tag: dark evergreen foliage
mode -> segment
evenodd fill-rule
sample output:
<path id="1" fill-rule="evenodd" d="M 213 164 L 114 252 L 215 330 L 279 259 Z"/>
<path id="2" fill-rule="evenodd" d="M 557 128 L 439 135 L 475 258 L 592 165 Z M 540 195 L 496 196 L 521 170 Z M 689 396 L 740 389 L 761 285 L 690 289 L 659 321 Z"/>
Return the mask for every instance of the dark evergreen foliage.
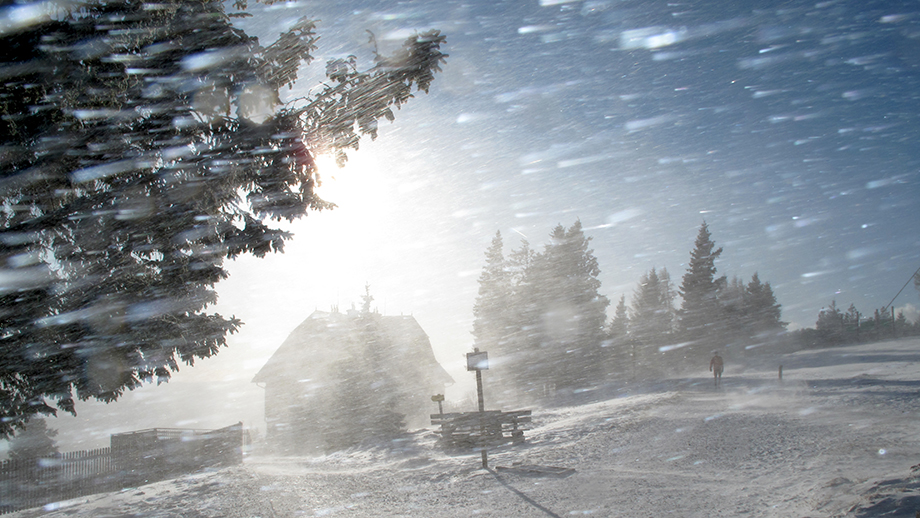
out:
<path id="1" fill-rule="evenodd" d="M 533 383 L 542 383 L 547 390 L 569 389 L 591 385 L 603 377 L 602 367 L 604 332 L 608 299 L 600 294 L 599 265 L 589 245 L 591 239 L 584 235 L 580 220 L 567 229 L 559 225 L 553 231 L 543 252 L 535 257 L 530 278 L 533 296 L 534 310 L 530 312 L 531 320 L 527 323 L 538 331 L 538 340 L 529 351 L 541 363 L 535 371 Z"/>
<path id="2" fill-rule="evenodd" d="M 787 324 L 781 321 L 781 307 L 778 303 L 769 282 L 762 283 L 755 271 L 751 280 L 746 286 L 744 292 L 744 321 L 749 336 L 761 340 L 767 339 L 785 330 Z"/>
<path id="3" fill-rule="evenodd" d="M 329 386 L 323 389 L 328 395 L 325 399 L 332 408 L 324 408 L 313 414 L 323 420 L 321 431 L 325 451 L 334 451 L 349 448 L 367 442 L 384 443 L 406 432 L 406 416 L 396 411 L 397 403 L 406 396 L 395 379 L 398 374 L 388 370 L 383 351 L 392 350 L 392 345 L 379 326 L 380 314 L 370 309 L 373 298 L 370 294 L 370 286 L 366 284 L 361 311 L 356 321 L 360 329 L 360 345 L 361 353 L 337 362 L 328 380 Z"/>
<path id="4" fill-rule="evenodd" d="M 610 302 L 598 292 L 600 270 L 579 220 L 568 229 L 559 224 L 553 231 L 543 253 L 532 253 L 526 240 L 506 261 L 502 260 L 500 235 L 496 235 L 487 253 L 487 263 L 480 278 L 480 296 L 477 300 L 474 334 L 478 339 L 485 336 L 485 327 L 476 327 L 490 322 L 500 336 L 491 339 L 494 352 L 489 351 L 495 367 L 491 367 L 490 377 L 501 393 L 500 398 L 528 397 L 534 399 L 554 395 L 557 390 L 570 390 L 596 383 L 604 376 L 604 352 L 606 309 Z M 507 309 L 494 306 L 495 301 L 509 301 Z M 499 286 L 506 286 L 505 290 L 495 290 Z"/>
<path id="5" fill-rule="evenodd" d="M 722 309 L 722 328 L 728 341 L 737 341 L 747 345 L 768 342 L 784 331 L 786 323 L 781 321 L 781 310 L 769 282 L 761 283 L 759 276 L 756 272 L 747 286 L 735 276 L 719 290 L 719 299 Z"/>
<path id="6" fill-rule="evenodd" d="M 644 377 L 657 372 L 663 367 L 661 347 L 672 342 L 673 303 L 669 276 L 666 269 L 662 268 L 661 275 L 655 267 L 641 276 L 634 294 L 630 311 L 629 330 L 630 328 L 629 345 L 633 378 L 641 372 Z"/>
<path id="7" fill-rule="evenodd" d="M 490 354 L 490 379 L 494 381 L 489 384 L 490 399 L 499 402 L 513 399 L 513 382 L 517 342 L 512 337 L 515 328 L 513 311 L 514 289 L 512 282 L 512 269 L 510 261 L 505 259 L 503 251 L 503 240 L 500 232 L 496 232 L 486 253 L 486 263 L 479 278 L 479 289 L 477 298 L 473 308 L 473 325 L 474 347 Z"/>
<path id="8" fill-rule="evenodd" d="M 53 437 L 57 436 L 58 431 L 47 427 L 47 423 L 44 419 L 34 418 L 27 421 L 24 428 L 19 431 L 9 443 L 8 455 L 11 460 L 22 460 L 52 457 L 59 452 L 56 442 Z"/>
<path id="9" fill-rule="evenodd" d="M 718 298 L 718 292 L 725 282 L 725 277 L 715 278 L 716 270 L 715 262 L 722 253 L 722 248 L 716 248 L 706 223 L 703 222 L 698 233 L 687 270 L 683 277 L 680 292 L 683 299 L 680 311 L 680 330 L 685 340 L 697 341 L 716 336 L 715 332 L 723 318 Z M 690 353 L 703 351 L 706 347 L 699 345 L 690 348 Z"/>
<path id="10" fill-rule="evenodd" d="M 226 276 L 222 260 L 244 254 L 262 255 L 281 250 L 289 234 L 266 222 L 292 219 L 332 206 L 313 191 L 319 180 L 312 156 L 333 151 L 344 161 L 344 150 L 357 147 L 360 135 L 376 136 L 378 118 L 393 119 L 392 108 L 406 102 L 414 88 L 426 91 L 445 56 L 439 49 L 445 38 L 435 31 L 410 38 L 396 56 L 377 56 L 376 66 L 363 73 L 353 61 L 327 63 L 328 84 L 314 97 L 281 107 L 277 90 L 295 81 L 300 66 L 309 62 L 317 39 L 314 22 L 303 18 L 267 48 L 232 25 L 221 1 L 166 1 L 153 4 L 139 1 L 91 2 L 73 11 L 3 30 L 0 84 L 0 199 L 3 209 L 0 218 L 0 302 L 5 310 L 0 318 L 0 437 L 8 435 L 35 414 L 55 414 L 57 408 L 74 413 L 74 398 L 111 401 L 146 380 L 165 381 L 180 365 L 215 354 L 242 322 L 205 311 L 216 299 L 213 286 Z"/>
<path id="11" fill-rule="evenodd" d="M 474 345 L 483 351 L 498 351 L 501 347 L 502 338 L 508 334 L 507 328 L 512 294 L 511 275 L 503 254 L 503 242 L 500 232 L 497 232 L 489 248 L 486 252 L 486 263 L 479 278 L 479 293 L 473 308 L 474 321 L 473 326 Z"/>
<path id="12" fill-rule="evenodd" d="M 668 341 L 671 331 L 673 312 L 671 304 L 669 282 L 666 270 L 663 270 L 663 276 L 659 276 L 655 267 L 640 278 L 639 284 L 634 294 L 631 310 L 630 321 L 631 338 L 639 343 L 647 345 L 662 345 Z"/>
<path id="13" fill-rule="evenodd" d="M 625 300 L 625 295 L 622 295 L 615 309 L 614 315 L 608 326 L 608 338 L 615 343 L 625 341 L 629 333 L 629 322 L 628 311 Z"/>

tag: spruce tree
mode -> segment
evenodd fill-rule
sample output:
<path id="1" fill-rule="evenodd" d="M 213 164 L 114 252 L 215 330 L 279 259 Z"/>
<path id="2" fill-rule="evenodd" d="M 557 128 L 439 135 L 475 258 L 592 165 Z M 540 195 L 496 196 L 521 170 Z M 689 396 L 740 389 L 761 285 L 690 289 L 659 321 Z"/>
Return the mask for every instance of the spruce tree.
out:
<path id="1" fill-rule="evenodd" d="M 718 299 L 719 288 L 725 283 L 725 278 L 715 278 L 716 270 L 715 262 L 722 253 L 722 248 L 716 248 L 706 223 L 703 222 L 698 233 L 687 270 L 682 279 L 680 290 L 682 301 L 680 312 L 680 330 L 685 340 L 697 342 L 689 348 L 690 354 L 698 356 L 704 354 L 706 347 L 702 342 L 703 338 L 721 342 L 725 340 L 717 335 L 723 331 L 720 325 L 723 317 Z"/>
<path id="2" fill-rule="evenodd" d="M 543 252 L 535 257 L 528 272 L 528 290 L 525 289 L 524 312 L 529 328 L 535 330 L 535 339 L 528 343 L 529 361 L 537 363 L 530 369 L 533 379 L 528 382 L 532 388 L 547 395 L 558 389 L 571 389 L 596 383 L 604 377 L 602 345 L 605 337 L 604 328 L 609 300 L 598 292 L 600 286 L 598 262 L 589 246 L 591 238 L 585 236 L 580 221 L 576 221 L 568 230 L 559 225 L 553 229 L 550 239 Z"/>
<path id="3" fill-rule="evenodd" d="M 670 296 L 669 280 L 666 270 L 662 270 L 664 277 L 660 276 L 656 267 L 641 276 L 634 294 L 630 315 L 630 339 L 633 351 L 632 357 L 634 368 L 642 371 L 644 376 L 663 367 L 663 358 L 659 348 L 671 341 L 671 332 L 673 312 Z"/>
<path id="4" fill-rule="evenodd" d="M 527 283 L 526 275 L 533 263 L 536 253 L 530 246 L 526 239 L 522 239 L 520 247 L 511 251 L 508 258 L 508 267 L 509 281 L 514 289 L 514 293 L 519 295 L 519 293 Z"/>
<path id="5" fill-rule="evenodd" d="M 615 343 L 620 343 L 625 341 L 629 332 L 629 319 L 625 296 L 623 295 L 616 306 L 614 316 L 608 326 L 608 338 Z"/>
<path id="6" fill-rule="evenodd" d="M 674 304 L 675 292 L 671 278 L 667 268 L 663 267 L 657 272 L 659 279 L 659 285 L 662 291 L 662 303 L 667 315 L 668 324 L 666 332 L 671 336 L 675 330 L 676 318 Z"/>
<path id="7" fill-rule="evenodd" d="M 60 452 L 54 439 L 58 431 L 47 427 L 47 423 L 44 419 L 34 418 L 28 420 L 24 428 L 18 431 L 9 443 L 9 456 L 11 460 L 21 460 L 51 457 Z"/>
<path id="8" fill-rule="evenodd" d="M 486 263 L 479 278 L 479 288 L 478 295 L 473 308 L 473 326 L 474 346 L 484 351 L 493 351 L 497 355 L 503 346 L 503 338 L 508 335 L 507 324 L 512 292 L 510 274 L 503 252 L 503 240 L 499 230 L 493 238 L 490 246 L 486 252 Z"/>
<path id="9" fill-rule="evenodd" d="M 517 343 L 513 337 L 514 329 L 512 307 L 513 294 L 512 281 L 512 274 L 509 263 L 505 260 L 503 250 L 503 241 L 500 231 L 497 231 L 485 253 L 486 261 L 479 279 L 479 290 L 473 309 L 473 328 L 474 346 L 480 350 L 488 352 L 490 359 L 490 381 L 489 385 L 490 399 L 500 403 L 514 400 L 515 371 L 517 360 Z"/>
<path id="10" fill-rule="evenodd" d="M 633 368 L 633 345 L 630 339 L 629 318 L 625 295 L 622 295 L 615 308 L 613 317 L 607 327 L 607 339 L 605 343 L 604 362 L 607 379 L 612 381 L 621 378 L 629 373 Z"/>
<path id="11" fill-rule="evenodd" d="M 641 277 L 633 298 L 630 325 L 632 332 L 632 338 L 642 344 L 649 345 L 662 345 L 668 341 L 671 328 L 671 313 L 670 302 L 667 297 L 668 291 L 663 280 L 659 276 L 655 267 Z"/>
<path id="12" fill-rule="evenodd" d="M 747 342 L 752 335 L 752 325 L 749 314 L 748 299 L 743 281 L 734 275 L 731 280 L 721 285 L 717 295 L 720 308 L 720 321 L 714 326 L 721 330 L 726 342 L 738 341 Z"/>
<path id="13" fill-rule="evenodd" d="M 319 179 L 313 157 L 320 153 L 336 153 L 341 161 L 363 135 L 375 137 L 378 119 L 390 119 L 416 88 L 426 92 L 444 56 L 438 49 L 445 39 L 436 31 L 411 37 L 394 56 L 378 56 L 371 69 L 360 71 L 353 59 L 328 62 L 326 83 L 309 96 L 282 105 L 279 90 L 294 83 L 302 65 L 310 63 L 317 39 L 314 22 L 305 18 L 294 23 L 275 43 L 265 46 L 233 26 L 224 2 L 215 0 L 146 2 L 129 0 L 82 2 L 30 24 L 12 25 L 1 32 L 0 125 L 4 145 L 0 191 L 0 259 L 14 267 L 0 296 L 4 313 L 0 320 L 0 437 L 8 435 L 32 415 L 74 410 L 75 398 L 111 401 L 146 380 L 166 381 L 180 365 L 216 354 L 242 322 L 206 310 L 216 299 L 215 284 L 227 275 L 222 261 L 244 254 L 262 255 L 281 250 L 289 235 L 274 224 L 333 206 L 315 195 Z"/>
<path id="14" fill-rule="evenodd" d="M 820 340 L 826 344 L 834 345 L 843 343 L 847 341 L 846 324 L 846 315 L 838 309 L 835 300 L 826 308 L 822 308 L 819 312 L 818 318 L 816 322 L 816 330 Z"/>
<path id="15" fill-rule="evenodd" d="M 537 295 L 532 279 L 534 275 L 533 267 L 536 254 L 526 239 L 522 239 L 519 248 L 512 250 L 506 261 L 510 295 L 509 306 L 506 311 L 505 334 L 502 338 L 502 357 L 498 363 L 492 361 L 494 370 L 490 377 L 498 388 L 500 402 L 516 405 L 521 404 L 521 400 L 531 399 L 538 392 L 537 388 L 539 376 L 532 374 L 539 370 L 539 362 L 532 352 L 534 344 L 539 342 L 539 333 L 533 324 L 538 318 L 538 309 L 535 302 Z"/>
<path id="16" fill-rule="evenodd" d="M 769 282 L 762 283 L 756 271 L 744 290 L 744 306 L 745 320 L 749 328 L 749 336 L 759 340 L 767 339 L 785 330 L 786 323 L 781 321 L 781 306 L 777 301 Z"/>

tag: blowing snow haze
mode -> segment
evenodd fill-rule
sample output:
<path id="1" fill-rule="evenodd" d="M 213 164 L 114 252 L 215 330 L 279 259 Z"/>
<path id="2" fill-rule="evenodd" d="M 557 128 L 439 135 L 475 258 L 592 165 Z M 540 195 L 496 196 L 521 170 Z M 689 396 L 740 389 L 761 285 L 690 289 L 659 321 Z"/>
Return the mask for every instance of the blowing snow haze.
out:
<path id="1" fill-rule="evenodd" d="M 653 268 L 666 268 L 676 282 L 685 272 L 699 227 L 705 220 L 721 253 L 716 274 L 770 282 L 790 329 L 814 327 L 819 311 L 834 301 L 844 309 L 852 303 L 865 315 L 888 304 L 920 265 L 920 146 L 920 11 L 913 2 L 783 1 L 757 3 L 624 1 L 316 1 L 249 5 L 253 17 L 234 19 L 233 24 L 267 46 L 304 16 L 317 20 L 315 60 L 292 87 L 279 90 L 285 103 L 315 93 L 328 61 L 356 55 L 359 67 L 399 48 L 407 37 L 436 28 L 448 38 L 442 49 L 450 55 L 428 92 L 395 110 L 396 122 L 380 121 L 377 140 L 364 139 L 342 169 L 325 157 L 317 157 L 322 184 L 316 192 L 337 207 L 281 226 L 295 235 L 281 255 L 242 256 L 225 265 L 230 277 L 217 284 L 216 312 L 245 323 L 216 357 L 180 369 L 168 384 L 138 388 L 109 405 L 76 402 L 78 415 L 48 421 L 61 431 L 57 442 L 79 448 L 106 440 L 109 433 L 151 427 L 217 428 L 239 420 L 255 428 L 262 426 L 262 390 L 249 382 L 293 329 L 311 313 L 358 304 L 367 283 L 382 315 L 412 315 L 429 337 L 437 359 L 458 383 L 446 390 L 450 401 L 468 399 L 472 386 L 462 356 L 472 348 L 473 309 L 486 248 L 500 230 L 508 253 L 525 239 L 540 252 L 554 227 L 580 221 L 600 268 L 601 293 L 610 300 L 609 317 L 621 295 L 630 301 L 640 277 Z M 897 309 L 917 304 L 917 292 L 910 287 L 894 302 Z"/>

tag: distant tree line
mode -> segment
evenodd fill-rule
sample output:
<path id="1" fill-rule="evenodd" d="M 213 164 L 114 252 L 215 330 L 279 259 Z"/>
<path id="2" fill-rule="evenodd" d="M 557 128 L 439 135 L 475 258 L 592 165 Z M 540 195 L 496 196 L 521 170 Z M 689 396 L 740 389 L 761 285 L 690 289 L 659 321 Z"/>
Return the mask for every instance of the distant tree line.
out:
<path id="1" fill-rule="evenodd" d="M 680 371 L 684 366 L 702 364 L 713 349 L 732 347 L 735 356 L 743 354 L 747 347 L 775 341 L 785 330 L 786 323 L 781 321 L 781 310 L 769 282 L 762 282 L 756 272 L 747 283 L 736 277 L 717 276 L 715 262 L 722 253 L 712 239 L 706 222 L 701 225 L 685 274 L 676 290 L 666 268 L 653 268 L 642 275 L 634 292 L 631 306 L 626 307 L 626 297 L 622 296 L 607 329 L 609 340 L 614 352 L 613 372 L 619 377 L 629 379 L 660 375 L 668 371 Z M 679 309 L 674 306 L 677 295 L 682 299 Z"/>
<path id="2" fill-rule="evenodd" d="M 838 308 L 834 299 L 829 306 L 819 311 L 815 327 L 798 330 L 791 334 L 790 341 L 800 347 L 823 347 L 859 343 L 914 336 L 920 336 L 920 318 L 913 322 L 909 321 L 901 310 L 895 314 L 890 306 L 877 309 L 868 314 L 860 313 L 852 303 L 845 312 Z"/>
<path id="3" fill-rule="evenodd" d="M 844 312 L 833 302 L 819 312 L 815 328 L 787 332 L 773 288 L 755 272 L 748 281 L 718 275 L 715 263 L 724 249 L 717 247 L 705 221 L 701 225 L 685 272 L 676 288 L 666 267 L 653 267 L 641 275 L 630 301 L 622 294 L 607 322 L 606 310 L 610 302 L 600 291 L 600 267 L 578 220 L 568 229 L 558 224 L 541 253 L 531 249 L 526 239 L 505 258 L 501 232 L 497 232 L 486 252 L 486 262 L 479 280 L 479 292 L 474 307 L 474 345 L 490 353 L 492 401 L 519 403 L 586 391 L 600 386 L 661 377 L 704 366 L 713 350 L 720 350 L 735 360 L 767 352 L 787 352 L 809 347 L 821 347 L 920 335 L 920 319 L 913 323 L 887 306 L 863 315 L 852 305 Z M 914 277 L 915 286 L 920 290 L 920 271 Z"/>
<path id="4" fill-rule="evenodd" d="M 706 222 L 701 225 L 686 273 L 676 290 L 667 269 L 654 267 L 641 275 L 629 307 L 622 295 L 609 322 L 605 313 L 610 301 L 600 293 L 599 264 L 578 220 L 568 229 L 558 224 L 542 252 L 533 251 L 526 239 L 505 258 L 503 238 L 498 231 L 486 252 L 486 262 L 479 280 L 479 292 L 475 303 L 473 331 L 475 346 L 490 353 L 494 398 L 500 401 L 533 400 L 576 392 L 603 384 L 657 375 L 689 365 L 704 364 L 711 350 L 737 344 L 740 352 L 744 346 L 772 341 L 785 331 L 786 323 L 781 321 L 781 310 L 769 282 L 762 282 L 756 272 L 747 284 L 736 278 L 716 277 L 715 262 L 722 252 L 713 242 Z M 677 294 L 682 298 L 679 309 L 674 305 Z"/>

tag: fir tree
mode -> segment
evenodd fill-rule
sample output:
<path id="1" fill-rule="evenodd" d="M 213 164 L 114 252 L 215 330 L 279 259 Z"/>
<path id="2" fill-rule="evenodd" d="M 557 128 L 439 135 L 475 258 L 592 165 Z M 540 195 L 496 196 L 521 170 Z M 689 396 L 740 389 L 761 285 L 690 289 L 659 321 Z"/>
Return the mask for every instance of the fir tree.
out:
<path id="1" fill-rule="evenodd" d="M 473 326 L 474 345 L 481 350 L 488 351 L 493 351 L 498 354 L 503 344 L 503 338 L 509 334 L 507 328 L 512 291 L 511 286 L 511 277 L 503 253 L 503 241 L 500 232 L 496 232 L 489 247 L 486 252 L 486 263 L 479 278 L 479 289 L 477 298 L 473 308 L 474 321 Z"/>
<path id="2" fill-rule="evenodd" d="M 758 339 L 766 339 L 785 330 L 786 323 L 781 321 L 781 306 L 777 301 L 769 281 L 762 284 L 756 271 L 744 291 L 744 310 L 746 323 L 749 327 L 749 335 Z"/>
<path id="3" fill-rule="evenodd" d="M 514 391 L 517 344 L 514 339 L 514 326 L 512 322 L 512 275 L 508 262 L 504 259 L 502 235 L 498 230 L 485 254 L 486 261 L 479 279 L 479 292 L 473 308 L 473 326 L 474 346 L 483 351 L 488 351 L 490 358 L 490 399 L 500 403 L 514 399 Z"/>
<path id="4" fill-rule="evenodd" d="M 845 314 L 840 311 L 836 305 L 836 301 L 834 301 L 826 308 L 822 308 L 819 313 L 815 328 L 821 341 L 827 344 L 840 344 L 845 342 L 847 337 Z"/>
<path id="5" fill-rule="evenodd" d="M 497 387 L 493 396 L 498 396 L 499 402 L 506 402 L 510 404 L 520 404 L 520 400 L 536 393 L 533 373 L 539 369 L 539 361 L 531 356 L 532 344 L 539 343 L 539 335 L 533 322 L 537 320 L 538 307 L 535 303 L 537 293 L 532 281 L 534 274 L 533 265 L 537 253 L 530 248 L 529 241 L 522 239 L 520 247 L 511 251 L 506 262 L 510 293 L 509 306 L 506 312 L 505 333 L 501 340 L 501 357 L 492 362 L 492 384 Z"/>
<path id="6" fill-rule="evenodd" d="M 667 314 L 668 326 L 667 333 L 672 335 L 675 330 L 676 318 L 674 304 L 675 292 L 671 278 L 667 268 L 663 267 L 657 272 L 659 279 L 659 285 L 662 291 L 662 301 Z"/>
<path id="7" fill-rule="evenodd" d="M 902 310 L 897 313 L 897 317 L 894 323 L 895 329 L 895 336 L 908 336 L 911 334 L 910 329 L 910 324 L 904 314 Z"/>
<path id="8" fill-rule="evenodd" d="M 622 295 L 615 308 L 613 317 L 608 324 L 606 330 L 606 339 L 604 343 L 604 357 L 603 361 L 606 380 L 613 381 L 627 374 L 632 368 L 632 347 L 629 337 L 629 318 L 625 295 Z"/>
<path id="9" fill-rule="evenodd" d="M 167 0 L 154 4 L 132 1 L 74 3 L 78 8 L 3 31 L 0 86 L 0 132 L 4 137 L 0 200 L 7 209 L 0 216 L 0 258 L 16 266 L 16 284 L 0 293 L 0 303 L 6 310 L 0 320 L 0 348 L 5 360 L 0 371 L 0 438 L 35 415 L 73 410 L 75 398 L 111 401 L 146 380 L 166 381 L 180 365 L 216 354 L 242 322 L 206 311 L 216 300 L 214 285 L 226 276 L 222 260 L 244 254 L 260 256 L 280 250 L 290 235 L 272 223 L 333 206 L 315 195 L 319 178 L 312 156 L 330 151 L 344 161 L 346 149 L 356 148 L 361 135 L 376 136 L 378 119 L 393 119 L 392 109 L 406 102 L 415 88 L 426 92 L 444 56 L 438 49 L 444 38 L 436 32 L 414 36 L 393 56 L 376 56 L 376 65 L 363 72 L 352 59 L 327 63 L 327 83 L 312 96 L 282 106 L 278 90 L 293 83 L 301 65 L 310 63 L 317 38 L 312 20 L 299 20 L 273 44 L 265 46 L 231 25 L 224 2 Z"/>
<path id="10" fill-rule="evenodd" d="M 718 299 L 718 291 L 725 282 L 725 277 L 717 279 L 715 262 L 722 253 L 722 248 L 716 248 L 706 223 L 703 222 L 698 233 L 687 270 L 683 277 L 679 292 L 683 298 L 680 313 L 680 330 L 685 340 L 699 341 L 704 338 L 714 338 L 719 329 L 722 318 L 721 308 Z M 703 348 L 700 344 L 689 349 L 691 353 L 702 354 Z"/>
<path id="11" fill-rule="evenodd" d="M 509 281 L 513 288 L 515 293 L 518 295 L 522 288 L 527 282 L 526 276 L 533 263 L 535 256 L 537 255 L 535 251 L 531 249 L 529 243 L 526 239 L 522 239 L 520 247 L 512 251 L 508 258 L 508 267 Z"/>
<path id="12" fill-rule="evenodd" d="M 746 292 L 745 284 L 737 276 L 733 276 L 731 280 L 720 285 L 717 294 L 719 306 L 719 321 L 711 325 L 712 329 L 718 329 L 725 342 L 729 343 L 734 341 L 747 342 L 751 334 L 750 324 L 748 320 L 747 309 L 745 304 Z"/>
<path id="13" fill-rule="evenodd" d="M 595 383 L 604 376 L 601 346 L 604 340 L 604 327 L 609 300 L 598 292 L 601 284 L 598 278 L 600 271 L 597 260 L 589 247 L 590 239 L 584 235 L 580 221 L 576 221 L 568 230 L 559 224 L 550 235 L 551 240 L 542 253 L 535 256 L 527 275 L 528 283 L 524 301 L 526 325 L 535 331 L 535 340 L 528 343 L 529 360 L 538 364 L 529 370 L 531 387 L 548 394 L 557 389 L 568 389 Z"/>
<path id="14" fill-rule="evenodd" d="M 629 319 L 625 295 L 623 295 L 616 306 L 614 315 L 608 327 L 608 338 L 617 343 L 621 343 L 625 341 L 629 332 Z"/>
<path id="15" fill-rule="evenodd" d="M 630 341 L 632 348 L 632 359 L 633 369 L 646 375 L 663 367 L 663 359 L 659 349 L 671 340 L 673 310 L 670 297 L 669 278 L 666 270 L 662 270 L 664 276 L 660 276 L 656 268 L 652 268 L 641 277 L 634 295 L 630 313 Z"/>
<path id="16" fill-rule="evenodd" d="M 11 460 L 22 460 L 51 457 L 60 452 L 54 439 L 58 432 L 47 427 L 47 422 L 43 419 L 34 418 L 28 420 L 24 428 L 17 432 L 10 442 L 8 454 Z"/>
<path id="17" fill-rule="evenodd" d="M 662 345 L 668 341 L 671 328 L 671 321 L 672 315 L 666 282 L 660 278 L 656 269 L 652 268 L 641 277 L 633 298 L 630 325 L 632 332 L 631 338 L 642 344 Z"/>

